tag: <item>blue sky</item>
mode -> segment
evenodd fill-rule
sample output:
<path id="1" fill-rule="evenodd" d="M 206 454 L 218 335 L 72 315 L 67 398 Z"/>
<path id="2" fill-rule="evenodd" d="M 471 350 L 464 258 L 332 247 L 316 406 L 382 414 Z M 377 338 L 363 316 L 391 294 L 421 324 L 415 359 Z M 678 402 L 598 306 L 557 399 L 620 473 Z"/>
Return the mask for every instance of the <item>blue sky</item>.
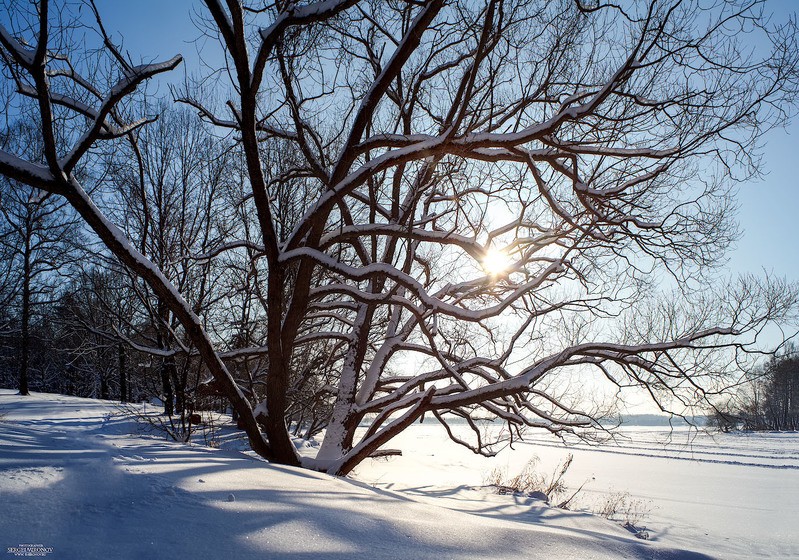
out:
<path id="1" fill-rule="evenodd" d="M 767 174 L 763 181 L 741 185 L 738 197 L 739 211 L 739 222 L 744 234 L 730 255 L 729 267 L 732 271 L 758 273 L 764 270 L 792 280 L 799 280 L 799 176 L 796 165 L 799 154 L 799 125 L 796 121 L 785 130 L 775 130 L 767 135 L 764 151 L 764 169 Z"/>
<path id="2" fill-rule="evenodd" d="M 729 268 L 734 273 L 759 273 L 764 271 L 799 282 L 799 177 L 794 164 L 799 156 L 799 119 L 795 118 L 786 128 L 772 131 L 764 137 L 763 170 L 767 176 L 761 181 L 741 185 L 737 201 L 740 208 L 738 216 L 743 235 L 730 255 Z M 799 3 L 795 0 L 767 0 L 766 9 L 774 12 L 774 21 L 783 21 L 799 12 Z"/>

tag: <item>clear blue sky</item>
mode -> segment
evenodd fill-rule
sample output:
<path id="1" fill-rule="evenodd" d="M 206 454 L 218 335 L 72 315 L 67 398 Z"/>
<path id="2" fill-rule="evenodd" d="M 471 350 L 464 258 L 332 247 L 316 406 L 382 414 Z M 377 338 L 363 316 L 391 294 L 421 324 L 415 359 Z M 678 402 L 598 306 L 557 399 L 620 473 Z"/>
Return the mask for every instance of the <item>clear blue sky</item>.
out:
<path id="1" fill-rule="evenodd" d="M 799 173 L 796 168 L 799 161 L 799 123 L 795 121 L 785 130 L 776 130 L 767 135 L 764 151 L 764 168 L 767 175 L 763 181 L 741 185 L 738 200 L 740 207 L 738 218 L 744 234 L 730 255 L 730 270 L 736 272 L 751 272 L 758 273 L 764 270 L 799 282 Z"/>
<path id="2" fill-rule="evenodd" d="M 764 138 L 763 164 L 766 175 L 764 181 L 742 185 L 737 199 L 740 206 L 739 222 L 744 234 L 730 255 L 730 269 L 734 272 L 751 272 L 758 273 L 763 270 L 799 282 L 799 173 L 796 166 L 799 161 L 799 118 L 795 118 L 785 130 L 774 130 Z M 792 14 L 799 12 L 799 2 L 795 0 L 769 0 L 766 5 L 767 10 L 772 10 L 776 21 L 785 20 Z"/>

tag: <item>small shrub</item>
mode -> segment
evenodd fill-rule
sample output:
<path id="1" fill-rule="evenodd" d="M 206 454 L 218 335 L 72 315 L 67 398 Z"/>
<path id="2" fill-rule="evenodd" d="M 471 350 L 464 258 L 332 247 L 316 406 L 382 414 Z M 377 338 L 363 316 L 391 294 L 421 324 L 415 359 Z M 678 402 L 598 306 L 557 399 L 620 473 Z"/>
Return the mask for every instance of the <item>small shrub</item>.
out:
<path id="1" fill-rule="evenodd" d="M 641 523 L 648 517 L 652 509 L 651 501 L 634 498 L 627 492 L 612 492 L 607 495 L 598 503 L 594 509 L 594 513 L 612 521 L 617 522 L 635 534 L 642 532 L 646 528 L 639 528 Z"/>
<path id="2" fill-rule="evenodd" d="M 493 486 L 497 494 L 510 494 L 530 496 L 534 494 L 539 495 L 544 494 L 551 501 L 560 496 L 564 495 L 568 492 L 568 488 L 564 481 L 564 477 L 572 463 L 573 455 L 569 454 L 565 461 L 557 465 L 551 476 L 538 472 L 539 457 L 532 457 L 517 475 L 510 477 L 507 472 L 507 468 L 495 468 L 484 477 L 484 483 L 488 486 Z M 575 496 L 572 495 L 562 506 L 563 506 Z"/>
<path id="3" fill-rule="evenodd" d="M 724 433 L 728 433 L 737 429 L 740 419 L 733 410 L 732 405 L 728 404 L 722 408 L 714 408 L 709 414 L 707 418 L 707 425 L 710 429 Z"/>
<path id="4" fill-rule="evenodd" d="M 194 434 L 200 431 L 206 445 L 208 445 L 210 439 L 214 439 L 217 430 L 212 420 L 208 426 L 206 421 L 202 421 L 197 425 L 190 423 L 191 411 L 186 411 L 180 415 L 168 416 L 154 410 L 148 410 L 146 406 L 142 408 L 127 404 L 121 404 L 117 407 L 124 413 L 134 418 L 138 424 L 158 433 L 164 434 L 175 442 L 184 443 L 191 443 Z"/>
<path id="5" fill-rule="evenodd" d="M 201 416 L 201 421 L 198 425 L 204 442 L 207 447 L 216 448 L 221 448 L 221 442 L 219 438 L 221 429 L 217 424 L 218 419 L 215 413 L 211 412 L 207 412 Z"/>

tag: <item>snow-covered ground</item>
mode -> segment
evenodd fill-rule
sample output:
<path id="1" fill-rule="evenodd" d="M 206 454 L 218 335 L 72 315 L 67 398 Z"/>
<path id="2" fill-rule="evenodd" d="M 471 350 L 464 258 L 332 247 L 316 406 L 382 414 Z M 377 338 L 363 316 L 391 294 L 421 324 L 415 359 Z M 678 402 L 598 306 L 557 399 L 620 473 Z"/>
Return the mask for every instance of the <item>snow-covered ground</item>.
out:
<path id="1" fill-rule="evenodd" d="M 653 541 L 640 541 L 618 525 L 585 513 L 562 511 L 525 498 L 495 495 L 480 487 L 486 470 L 507 462 L 511 471 L 534 452 L 553 465 L 566 454 L 544 438 L 487 462 L 446 443 L 439 432 L 426 424 L 417 426 L 390 445 L 405 447 L 405 456 L 361 465 L 353 481 L 265 463 L 238 451 L 176 444 L 150 434 L 113 403 L 53 395 L 16 396 L 13 391 L 0 390 L 0 551 L 6 558 L 32 551 L 53 559 L 162 558 L 208 559 L 229 558 L 515 558 L 665 558 L 799 557 L 796 531 L 799 478 L 798 436 L 730 437 L 733 448 L 695 440 L 692 452 L 665 451 L 649 433 L 649 443 L 614 449 L 578 450 L 568 478 L 576 484 L 592 474 L 595 478 L 587 488 L 596 495 L 610 486 L 653 501 L 655 508 L 647 522 Z"/>
<path id="2" fill-rule="evenodd" d="M 481 488 L 487 474 L 497 467 L 515 475 L 531 457 L 539 457 L 539 470 L 551 474 L 570 452 L 575 456 L 565 478 L 573 490 L 588 481 L 571 506 L 596 511 L 609 496 L 626 493 L 635 513 L 645 514 L 639 525 L 645 525 L 651 541 L 672 548 L 689 549 L 722 559 L 778 558 L 799 560 L 799 433 L 735 434 L 708 434 L 686 429 L 628 428 L 622 432 L 623 438 L 600 446 L 575 445 L 565 449 L 561 442 L 545 434 L 536 435 L 488 460 L 450 443 L 441 427 L 432 424 L 417 425 L 391 442 L 390 446 L 418 451 L 386 461 L 372 461 L 358 469 L 356 477 L 378 487 L 405 493 L 462 510 L 479 511 L 481 515 L 510 519 L 537 518 L 537 511 L 527 512 L 527 502 L 512 503 L 506 496 L 490 496 Z M 547 517 L 536 520 L 549 524 Z"/>

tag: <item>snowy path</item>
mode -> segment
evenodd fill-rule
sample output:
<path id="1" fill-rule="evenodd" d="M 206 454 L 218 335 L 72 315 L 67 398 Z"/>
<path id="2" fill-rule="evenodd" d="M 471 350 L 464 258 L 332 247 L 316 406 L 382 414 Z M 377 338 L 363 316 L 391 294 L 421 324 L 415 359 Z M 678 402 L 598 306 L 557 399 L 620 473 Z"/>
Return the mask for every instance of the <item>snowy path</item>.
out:
<path id="1" fill-rule="evenodd" d="M 589 516 L 530 508 L 531 515 L 514 520 L 478 516 L 415 501 L 387 491 L 377 491 L 354 482 L 300 470 L 267 465 L 240 453 L 168 443 L 155 438 L 130 435 L 136 428 L 129 418 L 115 415 L 111 403 L 48 395 L 20 398 L 7 391 L 0 391 L 0 471 L 0 545 L 8 558 L 14 557 L 6 551 L 24 545 L 41 545 L 53 550 L 48 559 L 118 559 L 167 558 L 203 559 L 404 558 L 415 559 L 474 558 L 610 559 L 625 558 L 700 559 L 706 556 L 667 549 L 635 539 L 613 524 Z M 546 517 L 546 524 L 533 521 Z"/>

